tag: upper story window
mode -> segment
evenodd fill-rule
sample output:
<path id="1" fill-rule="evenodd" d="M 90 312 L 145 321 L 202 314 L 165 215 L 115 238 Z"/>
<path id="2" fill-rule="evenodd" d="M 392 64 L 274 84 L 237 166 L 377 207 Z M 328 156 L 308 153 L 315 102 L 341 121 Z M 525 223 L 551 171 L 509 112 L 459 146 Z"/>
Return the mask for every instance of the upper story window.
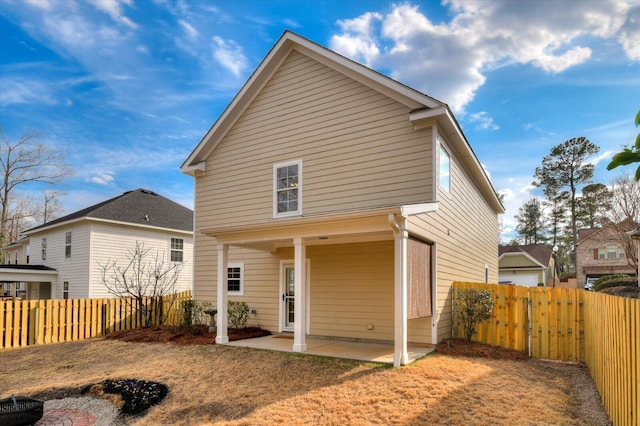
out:
<path id="1" fill-rule="evenodd" d="M 302 159 L 274 165 L 274 217 L 282 217 L 300 215 L 302 211 Z"/>
<path id="2" fill-rule="evenodd" d="M 439 157 L 439 186 L 448 192 L 450 192 L 451 166 L 451 160 L 450 155 L 446 149 L 440 144 Z"/>
<path id="3" fill-rule="evenodd" d="M 183 262 L 184 244 L 183 239 L 179 238 L 171 238 L 171 262 Z"/>
<path id="4" fill-rule="evenodd" d="M 228 294 L 233 295 L 243 295 L 244 263 L 228 263 Z"/>
<path id="5" fill-rule="evenodd" d="M 46 238 L 42 238 L 41 243 L 41 247 L 42 259 L 43 261 L 46 260 L 47 256 L 47 240 Z"/>
<path id="6" fill-rule="evenodd" d="M 11 252 L 7 252 L 6 255 L 6 262 L 7 264 L 11 264 Z"/>
<path id="7" fill-rule="evenodd" d="M 27 245 L 26 248 L 26 264 L 29 264 L 30 260 L 30 245 Z"/>
<path id="8" fill-rule="evenodd" d="M 67 231 L 65 235 L 65 257 L 70 259 L 71 255 L 72 231 Z"/>
<path id="9" fill-rule="evenodd" d="M 606 259 L 608 260 L 623 259 L 626 257 L 624 249 L 620 248 L 615 245 L 608 245 L 605 247 L 600 247 L 598 250 L 598 259 Z"/>

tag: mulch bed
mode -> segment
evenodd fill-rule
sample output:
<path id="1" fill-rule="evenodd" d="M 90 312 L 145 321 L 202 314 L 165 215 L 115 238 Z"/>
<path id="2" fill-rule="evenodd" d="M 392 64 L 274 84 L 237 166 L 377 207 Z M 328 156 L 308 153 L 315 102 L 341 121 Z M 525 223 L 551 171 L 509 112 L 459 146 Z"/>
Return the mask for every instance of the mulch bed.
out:
<path id="1" fill-rule="evenodd" d="M 112 332 L 107 335 L 105 339 L 119 340 L 129 342 L 164 343 L 170 343 L 182 345 L 200 345 L 215 344 L 216 333 L 209 333 L 207 326 L 201 325 L 189 327 L 154 326 L 122 331 Z M 247 327 L 243 329 L 228 329 L 229 340 L 232 341 L 270 335 L 270 332 L 257 327 Z"/>
<path id="2" fill-rule="evenodd" d="M 527 355 L 522 352 L 481 343 L 475 342 L 468 343 L 463 339 L 447 339 L 436 346 L 436 352 L 452 356 L 479 357 L 493 359 L 520 360 L 528 360 Z"/>

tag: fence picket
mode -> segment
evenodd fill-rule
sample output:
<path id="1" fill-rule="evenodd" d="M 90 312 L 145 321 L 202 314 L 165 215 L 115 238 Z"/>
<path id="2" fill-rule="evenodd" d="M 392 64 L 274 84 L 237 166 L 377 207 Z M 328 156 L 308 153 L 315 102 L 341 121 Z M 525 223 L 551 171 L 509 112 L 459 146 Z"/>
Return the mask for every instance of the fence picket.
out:
<path id="1" fill-rule="evenodd" d="M 50 299 L 46 300 L 8 300 L 0 301 L 0 348 L 22 347 L 32 345 L 74 341 L 105 335 L 111 332 L 145 326 L 145 318 L 135 312 L 134 304 L 122 299 Z M 146 298 L 150 310 L 153 324 L 160 324 L 164 321 L 169 324 L 174 324 L 178 317 L 177 308 L 182 300 L 192 299 L 190 290 L 158 298 Z"/>
<path id="2" fill-rule="evenodd" d="M 490 284 L 466 283 L 454 282 L 454 289 L 470 288 L 488 290 L 496 302 L 492 318 L 477 327 L 479 331 L 474 337 L 475 341 L 493 344 L 497 342 L 500 346 L 528 352 L 532 357 L 575 362 L 584 361 L 600 393 L 604 405 L 613 423 L 617 425 L 634 426 L 640 423 L 640 300 L 623 298 L 576 289 L 505 286 Z M 509 339 L 509 335 L 522 336 L 523 345 L 518 345 L 518 339 Z M 454 331 L 456 335 L 462 336 L 462 327 L 458 324 Z"/>

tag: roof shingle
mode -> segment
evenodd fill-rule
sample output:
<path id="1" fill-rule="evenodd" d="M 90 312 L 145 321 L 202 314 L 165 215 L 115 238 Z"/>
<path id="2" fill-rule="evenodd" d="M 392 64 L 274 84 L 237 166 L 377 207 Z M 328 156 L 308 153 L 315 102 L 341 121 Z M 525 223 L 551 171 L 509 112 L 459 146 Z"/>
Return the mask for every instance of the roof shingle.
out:
<path id="1" fill-rule="evenodd" d="M 188 231 L 193 231 L 193 211 L 150 190 L 140 188 L 135 190 L 125 192 L 121 195 L 70 214 L 33 228 L 25 232 L 29 234 L 42 228 L 60 224 L 77 219 L 86 218 L 95 218 L 170 229 Z"/>

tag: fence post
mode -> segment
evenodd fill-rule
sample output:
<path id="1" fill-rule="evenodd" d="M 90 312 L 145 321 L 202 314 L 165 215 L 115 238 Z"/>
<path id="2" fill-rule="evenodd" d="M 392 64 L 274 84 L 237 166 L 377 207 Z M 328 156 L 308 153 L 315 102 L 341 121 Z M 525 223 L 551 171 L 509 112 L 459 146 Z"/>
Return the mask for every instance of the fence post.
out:
<path id="1" fill-rule="evenodd" d="M 531 359 L 532 355 L 532 310 L 532 303 L 531 298 L 527 297 L 525 299 L 525 306 L 526 306 L 524 323 L 525 323 L 525 349 Z"/>

